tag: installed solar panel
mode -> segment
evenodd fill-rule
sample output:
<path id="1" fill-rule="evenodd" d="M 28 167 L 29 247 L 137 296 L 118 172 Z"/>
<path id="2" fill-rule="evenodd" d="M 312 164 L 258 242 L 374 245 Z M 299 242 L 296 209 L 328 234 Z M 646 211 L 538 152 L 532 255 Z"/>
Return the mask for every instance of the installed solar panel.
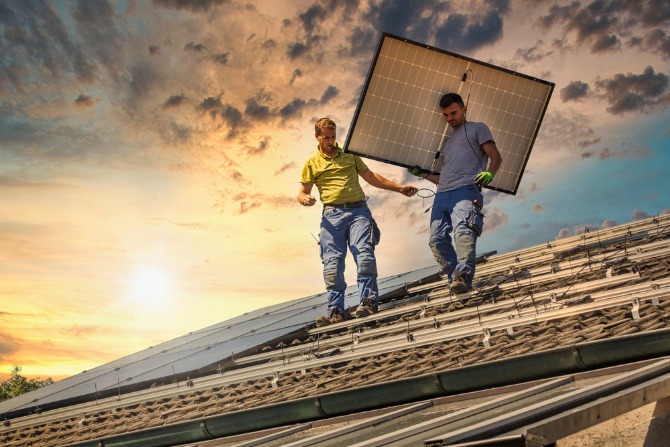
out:
<path id="1" fill-rule="evenodd" d="M 345 144 L 345 151 L 358 155 L 406 167 L 419 166 L 427 170 L 440 171 L 442 158 L 436 160 L 443 143 L 451 132 L 438 106 L 440 97 L 447 92 L 460 93 L 467 105 L 467 117 L 469 121 L 481 121 L 489 126 L 504 161 L 489 188 L 515 195 L 555 84 L 395 36 L 383 32 L 364 87 Z"/>

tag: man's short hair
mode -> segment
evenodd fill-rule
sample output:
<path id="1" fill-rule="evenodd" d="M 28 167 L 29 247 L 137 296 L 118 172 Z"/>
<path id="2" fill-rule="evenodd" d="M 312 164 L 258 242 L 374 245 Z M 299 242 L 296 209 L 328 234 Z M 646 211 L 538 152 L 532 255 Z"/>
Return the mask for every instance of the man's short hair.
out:
<path id="1" fill-rule="evenodd" d="M 326 117 L 318 120 L 315 124 L 315 132 L 317 135 L 321 135 L 324 129 L 336 129 L 336 123 L 331 119 Z"/>
<path id="2" fill-rule="evenodd" d="M 451 104 L 456 103 L 460 105 L 461 107 L 465 107 L 464 101 L 460 95 L 456 93 L 445 93 L 441 98 L 439 104 L 441 109 L 448 108 Z"/>

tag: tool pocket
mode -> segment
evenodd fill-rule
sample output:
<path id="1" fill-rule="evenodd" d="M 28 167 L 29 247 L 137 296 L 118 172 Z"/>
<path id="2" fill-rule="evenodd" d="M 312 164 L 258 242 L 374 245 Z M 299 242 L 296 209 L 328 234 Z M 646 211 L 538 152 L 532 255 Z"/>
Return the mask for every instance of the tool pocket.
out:
<path id="1" fill-rule="evenodd" d="M 371 226 L 370 231 L 370 243 L 374 246 L 378 245 L 380 241 L 381 233 L 379 228 L 374 219 L 371 219 L 370 222 Z"/>
<path id="2" fill-rule="evenodd" d="M 482 212 L 482 203 L 478 200 L 474 200 L 471 205 L 468 215 L 467 222 L 469 228 L 474 231 L 477 236 L 481 235 L 483 228 L 483 223 L 484 215 Z"/>

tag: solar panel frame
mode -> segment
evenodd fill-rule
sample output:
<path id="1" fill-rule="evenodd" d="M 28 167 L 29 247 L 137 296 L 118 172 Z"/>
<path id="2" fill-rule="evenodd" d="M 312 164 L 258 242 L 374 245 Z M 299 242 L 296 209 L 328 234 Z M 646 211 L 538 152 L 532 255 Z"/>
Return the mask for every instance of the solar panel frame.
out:
<path id="1" fill-rule="evenodd" d="M 439 108 L 439 99 L 445 92 L 460 93 L 468 107 L 467 116 L 469 121 L 481 121 L 489 126 L 503 158 L 502 165 L 488 188 L 515 196 L 555 85 L 550 82 L 387 33 L 382 33 L 374 56 L 344 144 L 344 152 L 404 167 L 416 166 L 438 173 L 441 167 L 441 147 L 451 131 Z"/>

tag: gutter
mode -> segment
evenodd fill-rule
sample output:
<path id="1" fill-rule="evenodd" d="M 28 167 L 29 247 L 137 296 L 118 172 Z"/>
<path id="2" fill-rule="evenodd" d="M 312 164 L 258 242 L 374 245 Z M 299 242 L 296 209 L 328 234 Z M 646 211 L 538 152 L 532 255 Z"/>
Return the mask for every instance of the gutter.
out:
<path id="1" fill-rule="evenodd" d="M 215 416 L 106 437 L 68 445 L 65 447 L 166 447 L 197 442 L 286 425 L 302 423 L 337 416 L 440 397 L 558 376 L 571 374 L 670 355 L 670 328 L 575 344 L 569 346 L 478 364 L 403 379 L 260 407 L 226 413 Z"/>

